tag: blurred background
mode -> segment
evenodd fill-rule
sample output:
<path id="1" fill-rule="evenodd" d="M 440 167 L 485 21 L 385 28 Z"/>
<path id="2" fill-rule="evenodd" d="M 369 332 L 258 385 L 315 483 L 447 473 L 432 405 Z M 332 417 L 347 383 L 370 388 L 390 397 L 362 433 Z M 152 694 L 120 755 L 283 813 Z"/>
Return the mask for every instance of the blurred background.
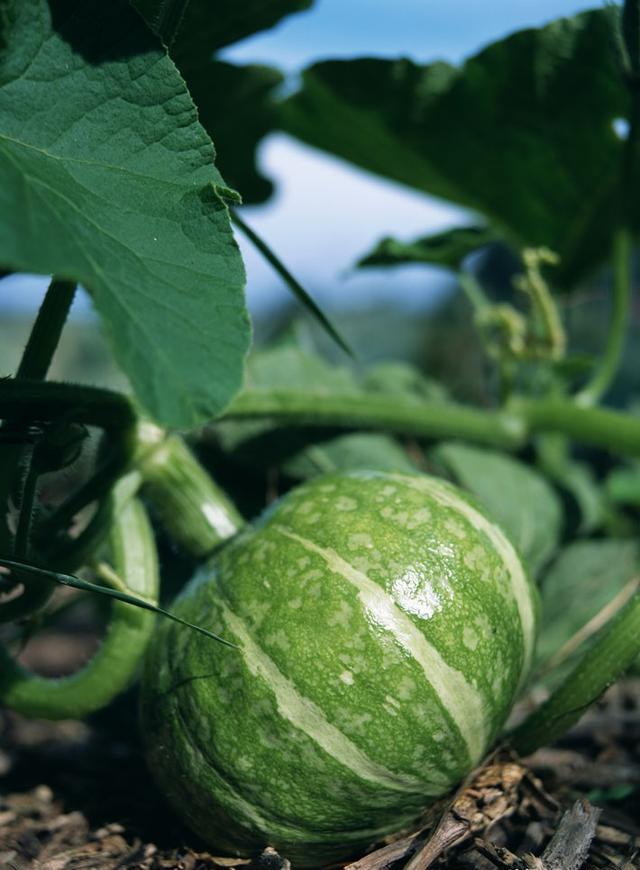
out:
<path id="1" fill-rule="evenodd" d="M 446 305 L 446 329 L 467 316 L 449 304 L 454 296 L 453 280 L 442 269 L 421 265 L 401 266 L 391 269 L 355 271 L 352 264 L 386 234 L 410 239 L 469 221 L 462 209 L 381 179 L 279 133 L 271 133 L 259 144 L 258 167 L 274 184 L 273 194 L 263 205 L 243 207 L 243 217 L 265 239 L 336 323 L 364 362 L 391 357 L 405 357 L 428 369 L 447 352 L 459 363 L 461 346 L 465 348 L 470 371 L 477 364 L 465 329 L 457 329 L 455 342 L 448 341 L 436 314 Z M 392 0 L 317 0 L 310 10 L 287 17 L 277 26 L 225 49 L 218 57 L 236 63 L 258 63 L 276 67 L 285 74 L 284 92 L 295 90 L 301 68 L 319 59 L 365 56 L 406 57 L 421 63 L 441 59 L 457 64 L 489 43 L 523 27 L 540 26 L 561 15 L 572 15 L 586 6 L 576 0 L 498 0 L 482 5 L 473 0 L 404 0 L 401 4 Z M 301 312 L 290 293 L 257 252 L 239 236 L 248 274 L 247 295 L 258 343 L 283 331 Z M 88 296 L 79 292 L 66 340 L 59 351 L 53 376 L 82 372 L 84 380 L 95 383 L 122 383 L 107 358 Z M 33 276 L 10 276 L 0 286 L 0 374 L 12 372 L 47 280 Z M 319 337 L 322 348 L 339 359 L 339 352 Z M 500 256 L 488 266 L 491 273 L 501 272 Z M 467 383 L 468 372 L 460 371 L 458 381 Z"/>

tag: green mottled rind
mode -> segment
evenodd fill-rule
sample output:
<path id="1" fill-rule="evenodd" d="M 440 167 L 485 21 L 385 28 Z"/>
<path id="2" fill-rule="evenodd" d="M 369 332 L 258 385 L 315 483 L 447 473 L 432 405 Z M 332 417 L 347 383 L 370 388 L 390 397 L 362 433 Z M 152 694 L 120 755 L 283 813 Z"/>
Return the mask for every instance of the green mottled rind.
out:
<path id="1" fill-rule="evenodd" d="M 435 795 L 443 794 L 475 764 L 501 729 L 530 660 L 535 624 L 535 595 L 510 544 L 458 488 L 421 475 L 356 472 L 317 478 L 295 490 L 225 548 L 216 561 L 196 576 L 177 602 L 176 613 L 237 643 L 241 649 L 224 648 L 174 623 L 161 624 L 147 659 L 142 710 L 150 762 L 156 777 L 191 827 L 214 847 L 242 855 L 270 843 L 301 864 L 315 865 L 342 858 L 411 823 Z M 514 595 L 514 564 L 521 575 L 520 610 Z M 425 654 L 441 661 L 440 683 L 432 665 L 424 669 Z"/>

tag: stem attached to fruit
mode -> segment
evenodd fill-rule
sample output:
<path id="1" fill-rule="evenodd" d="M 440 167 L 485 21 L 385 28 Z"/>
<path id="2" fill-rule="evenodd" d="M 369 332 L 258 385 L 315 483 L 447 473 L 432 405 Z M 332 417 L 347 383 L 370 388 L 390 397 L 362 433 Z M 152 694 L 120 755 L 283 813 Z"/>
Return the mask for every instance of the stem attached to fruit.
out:
<path id="1" fill-rule="evenodd" d="M 225 493 L 218 487 L 200 464 L 184 441 L 178 435 L 169 435 L 151 423 L 141 423 L 137 428 L 138 443 L 136 467 L 142 478 L 145 493 L 153 505 L 166 529 L 177 543 L 195 557 L 203 558 L 209 555 L 220 543 L 236 534 L 245 522 Z"/>

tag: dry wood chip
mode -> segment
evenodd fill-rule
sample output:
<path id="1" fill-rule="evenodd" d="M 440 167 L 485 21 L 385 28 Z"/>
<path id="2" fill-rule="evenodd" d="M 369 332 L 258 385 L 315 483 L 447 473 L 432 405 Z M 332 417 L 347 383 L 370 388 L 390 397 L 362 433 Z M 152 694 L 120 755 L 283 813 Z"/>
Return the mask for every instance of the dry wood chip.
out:
<path id="1" fill-rule="evenodd" d="M 542 867 L 546 870 L 579 870 L 585 862 L 589 853 L 590 847 L 595 835 L 597 822 L 602 810 L 592 806 L 587 800 L 578 800 L 563 816 L 556 832 L 542 855 Z"/>

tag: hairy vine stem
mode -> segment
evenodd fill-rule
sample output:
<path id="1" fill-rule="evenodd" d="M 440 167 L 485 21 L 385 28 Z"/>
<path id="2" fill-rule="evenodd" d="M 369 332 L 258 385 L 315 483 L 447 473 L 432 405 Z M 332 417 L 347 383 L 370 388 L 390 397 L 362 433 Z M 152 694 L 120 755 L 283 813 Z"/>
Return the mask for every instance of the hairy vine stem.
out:
<path id="1" fill-rule="evenodd" d="M 511 449 L 521 448 L 530 436 L 547 432 L 568 435 L 580 443 L 612 450 L 625 455 L 640 456 L 640 419 L 624 413 L 602 408 L 581 407 L 568 400 L 553 398 L 536 400 L 514 399 L 502 410 L 483 409 L 446 402 L 416 402 L 395 397 L 350 395 L 337 396 L 284 391 L 240 394 L 224 415 L 224 419 L 268 419 L 284 423 L 295 422 L 309 426 L 369 429 L 408 434 L 426 438 L 453 438 L 466 439 L 490 446 Z"/>
<path id="2" fill-rule="evenodd" d="M 41 380 L 45 378 L 49 368 L 75 295 L 76 286 L 74 282 L 53 279 L 49 286 L 34 323 L 15 378 Z"/>
<path id="3" fill-rule="evenodd" d="M 4 439 L 2 461 L 0 471 L 0 503 L 2 519 L 0 523 L 0 550 L 12 551 L 20 558 L 28 557 L 38 478 L 40 471 L 30 444 L 29 425 L 31 421 L 5 420 L 2 425 Z M 53 278 L 48 288 L 35 320 L 16 373 L 17 390 L 28 380 L 39 383 L 46 377 L 72 304 L 76 289 L 75 283 Z M 20 596 L 2 607 L 1 621 L 17 619 L 38 609 L 46 603 L 53 589 L 53 585 L 43 582 L 25 586 Z M 26 465 L 19 505 L 20 510 L 16 534 L 13 540 L 5 521 L 15 485 L 21 469 Z"/>

